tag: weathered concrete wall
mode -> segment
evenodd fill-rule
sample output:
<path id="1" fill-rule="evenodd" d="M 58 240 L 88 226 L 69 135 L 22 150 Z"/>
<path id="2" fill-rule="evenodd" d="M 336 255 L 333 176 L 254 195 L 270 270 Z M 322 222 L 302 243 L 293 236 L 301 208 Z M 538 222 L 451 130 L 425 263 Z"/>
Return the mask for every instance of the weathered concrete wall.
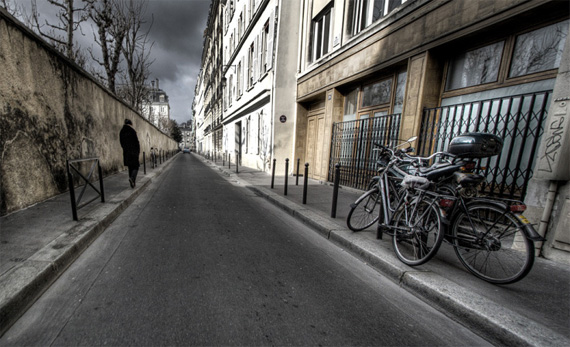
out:
<path id="1" fill-rule="evenodd" d="M 42 201 L 67 190 L 66 159 L 100 157 L 104 176 L 123 170 L 122 153 L 118 137 L 125 118 L 133 120 L 141 145 L 141 152 L 149 153 L 150 147 L 166 150 L 177 149 L 177 144 L 144 119 L 136 112 L 95 81 L 91 76 L 51 48 L 40 38 L 0 9 L 0 173 L 1 177 L 0 196 L 0 214 L 6 214 Z"/>

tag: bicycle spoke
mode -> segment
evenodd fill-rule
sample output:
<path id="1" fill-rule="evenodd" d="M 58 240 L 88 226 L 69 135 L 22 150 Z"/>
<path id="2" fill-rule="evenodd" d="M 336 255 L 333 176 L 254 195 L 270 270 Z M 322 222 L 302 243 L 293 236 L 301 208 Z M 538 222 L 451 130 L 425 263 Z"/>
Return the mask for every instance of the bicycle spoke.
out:
<path id="1" fill-rule="evenodd" d="M 492 283 L 511 283 L 521 279 L 529 272 L 534 260 L 534 248 L 532 242 L 525 237 L 520 224 L 515 216 L 501 208 L 494 205 L 482 203 L 468 207 L 468 212 L 462 211 L 454 220 L 452 230 L 453 244 L 457 255 L 464 266 L 473 274 Z"/>

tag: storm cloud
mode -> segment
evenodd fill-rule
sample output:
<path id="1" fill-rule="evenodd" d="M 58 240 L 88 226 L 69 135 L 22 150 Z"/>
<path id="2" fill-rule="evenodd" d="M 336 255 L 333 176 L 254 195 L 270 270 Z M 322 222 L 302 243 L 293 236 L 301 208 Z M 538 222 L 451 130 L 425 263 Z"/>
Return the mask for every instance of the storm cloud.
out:
<path id="1" fill-rule="evenodd" d="M 176 120 L 179 124 L 190 120 L 192 115 L 192 105 L 197 77 L 200 71 L 203 40 L 203 34 L 206 26 L 211 0 L 147 0 L 145 19 L 148 24 L 152 23 L 149 35 L 149 43 L 154 42 L 150 57 L 153 62 L 150 68 L 150 80 L 158 79 L 161 88 L 168 94 L 171 108 L 171 119 Z M 76 35 L 79 45 L 84 48 L 92 47 L 95 52 L 98 48 L 93 39 L 94 24 L 88 22 L 82 24 L 82 31 L 84 35 Z M 55 14 L 54 7 L 45 0 L 36 0 L 38 10 L 42 20 L 55 21 Z M 31 0 L 17 0 L 18 5 L 27 13 L 31 13 Z"/>
<path id="2" fill-rule="evenodd" d="M 154 62 L 151 68 L 151 78 L 159 78 L 160 86 L 169 96 L 171 108 L 171 118 L 180 123 L 189 120 L 192 112 L 191 108 L 193 100 L 196 81 L 201 65 L 201 60 L 203 41 L 203 34 L 206 27 L 207 18 L 211 1 L 207 0 L 153 0 L 148 2 L 147 15 L 150 21 L 152 15 L 153 23 L 149 36 L 149 40 L 154 43 L 152 54 Z"/>

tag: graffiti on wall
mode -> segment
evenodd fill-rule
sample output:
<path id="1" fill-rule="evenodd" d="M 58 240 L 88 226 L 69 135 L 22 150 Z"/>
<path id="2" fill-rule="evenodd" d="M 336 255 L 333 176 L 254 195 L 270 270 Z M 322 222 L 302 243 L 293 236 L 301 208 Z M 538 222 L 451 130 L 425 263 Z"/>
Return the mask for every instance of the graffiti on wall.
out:
<path id="1" fill-rule="evenodd" d="M 569 179 L 560 176 L 568 175 L 568 170 L 564 170 L 563 165 L 568 165 L 568 162 L 562 159 L 565 154 L 561 152 L 566 150 L 564 146 L 565 141 L 568 136 L 568 116 L 567 109 L 569 98 L 565 98 L 555 100 L 554 111 L 552 115 L 547 121 L 543 138 L 543 144 L 539 156 L 538 171 L 537 176 L 541 178 L 550 179 Z"/>

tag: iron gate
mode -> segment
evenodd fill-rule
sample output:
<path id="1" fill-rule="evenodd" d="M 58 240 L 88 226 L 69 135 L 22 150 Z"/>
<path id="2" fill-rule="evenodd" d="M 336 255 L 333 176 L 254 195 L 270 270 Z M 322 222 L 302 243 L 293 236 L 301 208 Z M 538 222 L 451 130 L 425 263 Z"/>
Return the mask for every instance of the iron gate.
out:
<path id="1" fill-rule="evenodd" d="M 346 186 L 361 189 L 366 189 L 369 181 L 376 173 L 376 167 L 377 151 L 373 151 L 373 144 L 377 143 L 388 146 L 393 146 L 397 144 L 400 127 L 400 114 L 389 115 L 346 122 L 334 123 L 328 174 L 328 180 L 333 182 L 334 178 L 335 164 L 340 163 L 340 184 Z"/>
<path id="2" fill-rule="evenodd" d="M 551 98 L 552 90 L 534 93 L 511 96 L 452 105 L 424 110 L 417 153 L 421 155 L 428 155 L 434 152 L 445 150 L 453 137 L 466 132 L 482 132 L 495 134 L 502 138 L 504 142 L 502 153 L 496 157 L 481 159 L 481 165 L 487 168 L 482 172 L 487 178 L 487 182 L 480 188 L 485 194 L 509 198 L 517 198 L 524 199 L 528 183 L 533 173 L 534 160 L 537 152 L 540 138 L 543 132 L 543 124 L 546 119 L 548 105 Z"/>

